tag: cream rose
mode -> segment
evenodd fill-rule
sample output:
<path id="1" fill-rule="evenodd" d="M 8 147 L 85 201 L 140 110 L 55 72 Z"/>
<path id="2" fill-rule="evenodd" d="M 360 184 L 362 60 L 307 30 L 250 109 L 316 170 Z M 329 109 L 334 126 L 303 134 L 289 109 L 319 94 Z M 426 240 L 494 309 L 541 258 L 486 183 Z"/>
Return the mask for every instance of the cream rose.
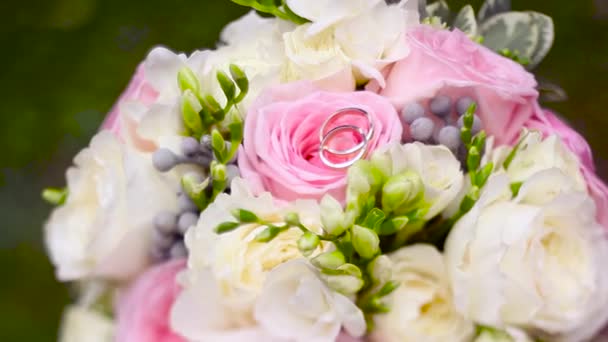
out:
<path id="1" fill-rule="evenodd" d="M 608 274 L 602 270 L 608 251 L 608 243 L 601 227 L 595 220 L 595 205 L 585 192 L 565 191 L 547 192 L 548 186 L 533 178 L 523 185 L 517 198 L 510 199 L 509 180 L 505 174 L 497 174 L 491 178 L 476 206 L 456 224 L 449 236 L 445 246 L 446 261 L 455 299 L 455 305 L 467 318 L 487 325 L 500 327 L 511 326 L 531 331 L 543 331 L 551 341 L 581 341 L 590 338 L 605 324 L 608 314 L 605 308 L 608 303 Z M 555 168 L 550 177 L 556 181 L 555 188 L 560 189 L 560 173 L 562 180 L 569 178 Z"/>
<path id="2" fill-rule="evenodd" d="M 51 259 L 56 268 L 57 277 L 64 281 L 86 278 L 105 277 L 117 280 L 125 280 L 135 275 L 148 264 L 148 251 L 154 214 L 162 210 L 177 210 L 177 202 L 175 192 L 178 186 L 154 170 L 150 158 L 122 144 L 108 131 L 102 131 L 93 138 L 89 147 L 80 152 L 74 159 L 75 166 L 67 170 L 67 181 L 69 193 L 65 204 L 55 209 L 45 226 L 45 236 Z"/>
<path id="3" fill-rule="evenodd" d="M 357 82 L 362 83 L 375 78 L 384 87 L 384 78 L 381 72 L 384 67 L 407 56 L 409 50 L 404 36 L 408 27 L 418 24 L 417 0 L 404 1 L 397 5 L 389 5 L 379 0 L 330 1 L 324 0 L 305 1 L 301 0 L 289 0 L 288 5 L 296 13 L 312 22 L 300 26 L 293 31 L 283 34 L 288 61 L 283 71 L 283 81 L 292 81 L 304 79 L 318 80 L 325 88 L 348 90 L 354 89 Z"/>
<path id="4" fill-rule="evenodd" d="M 339 334 L 343 324 L 348 333 L 353 336 L 360 337 L 365 333 L 366 325 L 363 313 L 349 298 L 332 290 L 320 279 L 316 268 L 303 259 L 296 259 L 278 266 L 270 272 L 255 306 L 255 316 L 260 325 L 273 334 L 286 340 L 305 342 L 311 341 L 324 342 L 334 342 Z"/>
<path id="5" fill-rule="evenodd" d="M 253 212 L 261 219 L 280 224 L 287 213 L 297 212 L 303 225 L 315 231 L 321 232 L 320 214 L 318 204 L 313 201 L 298 201 L 291 204 L 282 205 L 276 204 L 269 193 L 254 197 L 243 180 L 238 179 L 233 182 L 230 195 L 222 194 L 202 213 L 197 226 L 190 229 L 186 236 L 186 243 L 190 252 L 187 269 L 182 275 L 181 280 L 184 290 L 173 309 L 172 320 L 174 328 L 182 335 L 195 340 L 243 329 L 249 329 L 258 326 L 253 313 L 255 304 L 268 274 L 276 267 L 288 261 L 302 257 L 297 246 L 297 242 L 302 233 L 299 229 L 293 228 L 284 232 L 268 243 L 255 242 L 255 237 L 266 228 L 255 223 L 244 225 L 233 231 L 222 234 L 215 233 L 214 229 L 221 223 L 235 220 L 230 213 L 235 209 L 244 209 Z M 217 296 L 209 296 L 209 288 L 216 288 Z M 217 312 L 212 321 L 204 312 Z"/>
<path id="6" fill-rule="evenodd" d="M 392 144 L 376 152 L 378 158 L 385 158 L 390 161 L 388 173 L 395 175 L 407 171 L 415 171 L 421 178 L 425 188 L 425 192 L 424 201 L 431 206 L 425 216 L 426 220 L 432 218 L 447 208 L 450 203 L 456 199 L 464 183 L 464 177 L 460 167 L 460 163 L 455 157 L 449 149 L 443 146 L 432 146 L 416 142 L 404 145 L 398 144 Z"/>
<path id="7" fill-rule="evenodd" d="M 109 318 L 99 313 L 84 307 L 74 305 L 67 307 L 63 315 L 59 339 L 60 342 L 110 342 L 114 341 L 114 322 Z"/>
<path id="8" fill-rule="evenodd" d="M 541 171 L 554 168 L 559 169 L 571 179 L 576 190 L 581 191 L 586 191 L 587 186 L 580 170 L 580 163 L 577 156 L 568 149 L 557 135 L 552 135 L 544 139 L 541 133 L 536 131 L 524 132 L 525 136 L 515 156 L 506 169 L 506 173 L 512 183 L 523 182 L 535 174 Z M 494 150 L 489 154 L 489 158 L 497 165 L 502 165 L 512 148 L 508 146 L 500 146 Z"/>
<path id="9" fill-rule="evenodd" d="M 459 342 L 471 341 L 475 332 L 474 324 L 461 316 L 454 307 L 448 279 L 442 255 L 431 245 L 413 245 L 399 250 L 391 254 L 390 258 L 393 264 L 393 280 L 399 282 L 399 287 L 387 298 L 390 309 L 389 313 L 376 315 L 374 319 L 376 326 L 371 336 L 371 341 L 384 342 L 440 342 L 444 341 Z"/>

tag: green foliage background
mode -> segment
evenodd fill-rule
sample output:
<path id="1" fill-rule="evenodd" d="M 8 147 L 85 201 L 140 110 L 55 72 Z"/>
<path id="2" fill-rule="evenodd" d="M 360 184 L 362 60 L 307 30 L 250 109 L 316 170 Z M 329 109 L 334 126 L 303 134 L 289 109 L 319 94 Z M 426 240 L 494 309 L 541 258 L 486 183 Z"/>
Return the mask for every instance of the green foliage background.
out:
<path id="1" fill-rule="evenodd" d="M 124 88 L 137 65 L 153 46 L 161 44 L 181 52 L 214 46 L 222 26 L 246 11 L 227 0 L 19 0 L 0 3 L 0 145 L 4 150 L 0 160 L 0 341 L 54 341 L 62 308 L 70 300 L 66 286 L 56 282 L 42 243 L 42 224 L 50 208 L 39 199 L 40 190 L 46 185 L 64 185 L 64 172 L 76 152 L 87 144 L 115 100 Z M 594 150 L 599 173 L 604 179 L 608 178 L 608 146 L 605 139 L 608 124 L 608 0 L 513 0 L 514 10 L 532 9 L 553 16 L 556 26 L 556 40 L 554 49 L 538 70 L 537 74 L 562 86 L 568 93 L 569 101 L 550 105 L 588 138 Z M 452 8 L 460 8 L 468 0 L 447 1 Z M 473 5 L 478 9 L 480 1 L 474 0 Z"/>

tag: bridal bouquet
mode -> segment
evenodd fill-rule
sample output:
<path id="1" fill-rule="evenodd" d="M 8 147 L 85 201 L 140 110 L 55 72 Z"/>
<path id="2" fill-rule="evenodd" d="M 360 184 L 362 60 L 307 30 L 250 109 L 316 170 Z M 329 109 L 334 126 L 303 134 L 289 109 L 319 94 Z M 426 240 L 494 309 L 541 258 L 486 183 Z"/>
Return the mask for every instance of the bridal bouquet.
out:
<path id="1" fill-rule="evenodd" d="M 584 139 L 539 103 L 540 90 L 531 71 L 549 51 L 553 41 L 553 22 L 537 12 L 511 12 L 509 0 L 487 0 L 477 13 L 469 5 L 453 13 L 445 2 L 358 0 L 232 0 L 253 10 L 224 29 L 217 49 L 179 55 L 163 47 L 152 49 L 90 145 L 77 155 L 67 173 L 67 188 L 47 188 L 42 196 L 56 206 L 45 226 L 45 240 L 59 280 L 72 283 L 76 301 L 65 310 L 60 341 L 176 342 L 181 341 L 307 341 L 588 341 L 596 337 L 608 320 L 608 273 L 601 269 L 608 258 L 608 187 L 595 175 L 591 151 Z"/>

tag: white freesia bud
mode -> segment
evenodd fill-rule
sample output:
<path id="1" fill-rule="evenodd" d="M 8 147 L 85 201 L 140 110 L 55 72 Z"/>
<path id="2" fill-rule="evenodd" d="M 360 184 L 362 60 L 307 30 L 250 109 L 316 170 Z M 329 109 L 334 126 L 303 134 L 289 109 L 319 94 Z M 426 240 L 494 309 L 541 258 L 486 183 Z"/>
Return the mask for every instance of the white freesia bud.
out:
<path id="1" fill-rule="evenodd" d="M 367 268 L 372 278 L 376 283 L 383 284 L 391 280 L 392 276 L 392 262 L 387 255 L 381 255 L 377 257 L 372 261 L 368 264 Z"/>
<path id="2" fill-rule="evenodd" d="M 413 172 L 419 175 L 424 186 L 424 202 L 429 204 L 430 207 L 424 218 L 429 219 L 435 216 L 445 209 L 450 203 L 456 199 L 464 183 L 464 177 L 460 169 L 460 163 L 454 156 L 450 150 L 443 146 L 430 146 L 417 142 L 403 145 L 396 143 L 383 148 L 374 152 L 389 156 L 392 161 L 392 174 L 396 175 L 408 172 Z"/>
<path id="3" fill-rule="evenodd" d="M 371 229 L 355 225 L 352 229 L 352 240 L 353 246 L 356 252 L 364 259 L 370 259 L 376 255 L 380 253 L 380 242 L 378 234 Z"/>
<path id="4" fill-rule="evenodd" d="M 451 292 L 442 255 L 432 245 L 413 245 L 399 250 L 389 255 L 393 265 L 393 271 L 392 280 L 400 286 L 386 297 L 386 303 L 391 310 L 387 313 L 374 316 L 375 328 L 371 335 L 371 342 L 441 342 L 445 341 L 458 342 L 468 342 L 473 338 L 475 330 L 472 322 L 466 320 L 458 313 L 453 305 Z"/>
<path id="5" fill-rule="evenodd" d="M 415 172 L 409 170 L 389 177 L 382 189 L 382 209 L 389 212 L 397 212 L 403 214 L 420 200 L 424 197 L 424 185 L 419 175 Z"/>
<path id="6" fill-rule="evenodd" d="M 304 235 L 299 228 L 291 228 L 281 233 L 269 242 L 257 242 L 256 237 L 267 228 L 260 222 L 268 222 L 280 226 L 287 215 L 297 214 L 299 221 L 310 230 L 318 234 L 322 232 L 319 205 L 314 201 L 297 201 L 291 204 L 277 204 L 268 192 L 256 197 L 252 194 L 244 180 L 238 178 L 233 181 L 230 194 L 220 194 L 217 198 L 201 215 L 197 226 L 190 228 L 185 238 L 189 251 L 188 266 L 181 279 L 183 290 L 172 310 L 172 326 L 178 333 L 192 340 L 217 340 L 217 334 L 239 328 L 253 327 L 257 325 L 254 316 L 254 306 L 269 273 L 279 265 L 294 259 L 303 258 L 297 242 Z M 243 209 L 254 214 L 261 221 L 246 223 L 231 231 L 221 234 L 215 233 L 215 228 L 222 223 L 234 220 L 233 215 L 237 209 Z M 327 245 L 321 241 L 316 251 L 310 251 L 312 257 L 324 251 Z M 206 319 L 210 312 L 214 320 Z"/>
<path id="7" fill-rule="evenodd" d="M 68 306 L 63 315 L 59 339 L 60 342 L 110 342 L 114 341 L 114 322 L 109 318 L 99 313 L 81 306 Z"/>
<path id="8" fill-rule="evenodd" d="M 547 184 L 538 183 L 534 176 L 520 188 L 520 197 L 510 200 L 503 195 L 509 191 L 509 179 L 503 174 L 498 174 L 490 179 L 476 206 L 456 224 L 449 236 L 445 246 L 446 260 L 457 307 L 467 318 L 489 326 L 511 326 L 545 332 L 547 341 L 583 341 L 594 335 L 606 322 L 608 313 L 605 309 L 608 304 L 608 275 L 603 269 L 603 264 L 608 256 L 608 243 L 602 228 L 595 220 L 595 206 L 591 198 L 584 192 L 571 192 L 546 195 Z M 555 189 L 561 188 L 557 182 Z M 550 179 L 559 179 L 552 175 Z"/>
<path id="9" fill-rule="evenodd" d="M 151 158 L 136 151 L 120 143 L 110 132 L 102 131 L 92 139 L 90 147 L 83 150 L 74 159 L 75 167 L 70 168 L 67 172 L 69 195 L 64 205 L 55 209 L 45 226 L 45 236 L 51 259 L 56 268 L 57 277 L 64 281 L 86 278 L 103 277 L 122 281 L 133 277 L 148 264 L 150 238 L 154 214 L 164 210 L 177 210 L 177 200 L 175 193 L 178 183 L 153 169 Z"/>
<path id="10" fill-rule="evenodd" d="M 330 289 L 319 277 L 318 271 L 304 259 L 297 259 L 278 266 L 268 275 L 261 294 L 257 301 L 255 308 L 255 318 L 265 329 L 274 335 L 289 341 L 302 342 L 313 341 L 334 342 L 342 327 L 352 336 L 360 337 L 365 333 L 366 325 L 362 311 L 347 297 Z"/>
<path id="11" fill-rule="evenodd" d="M 320 204 L 321 214 L 321 221 L 323 225 L 323 228 L 328 234 L 336 236 L 342 234 L 346 228 L 346 220 L 344 212 L 341 204 L 334 198 L 330 195 L 325 195 L 322 199 Z"/>

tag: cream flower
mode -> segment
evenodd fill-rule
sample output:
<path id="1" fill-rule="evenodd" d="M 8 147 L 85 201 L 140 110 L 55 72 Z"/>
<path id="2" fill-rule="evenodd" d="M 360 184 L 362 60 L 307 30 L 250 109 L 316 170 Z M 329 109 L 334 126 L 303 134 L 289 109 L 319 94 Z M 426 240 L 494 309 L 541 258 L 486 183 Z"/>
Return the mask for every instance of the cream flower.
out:
<path id="1" fill-rule="evenodd" d="M 320 342 L 334 342 L 343 325 L 350 335 L 360 337 L 365 333 L 366 325 L 362 311 L 348 298 L 332 290 L 319 278 L 318 271 L 304 259 L 296 259 L 278 266 L 269 273 L 262 292 L 256 303 L 255 310 L 255 316 L 258 322 L 268 331 L 274 335 L 290 341 L 303 342 L 315 341 Z"/>
<path id="2" fill-rule="evenodd" d="M 393 265 L 393 280 L 398 282 L 399 286 L 388 298 L 390 310 L 387 314 L 377 314 L 374 319 L 376 326 L 371 338 L 372 341 L 393 342 L 414 342 L 471 341 L 475 331 L 473 323 L 463 318 L 454 307 L 448 279 L 442 255 L 433 247 L 429 245 L 413 245 L 399 250 L 389 255 Z"/>
<path id="3" fill-rule="evenodd" d="M 418 24 L 417 0 L 402 1 L 399 5 L 388 5 L 382 0 L 316 0 L 312 1 L 292 0 L 286 2 L 295 13 L 311 21 L 284 35 L 288 63 L 283 70 L 283 81 L 293 81 L 301 79 L 309 79 L 318 80 L 320 84 L 328 88 L 347 90 L 355 89 L 355 81 L 363 83 L 371 79 L 377 80 L 381 86 L 385 86 L 381 70 L 388 65 L 407 56 L 409 50 L 406 44 L 405 33 L 408 27 Z"/>
<path id="4" fill-rule="evenodd" d="M 282 233 L 273 240 L 267 243 L 256 242 L 255 237 L 266 228 L 254 223 L 244 225 L 231 232 L 220 234 L 214 232 L 215 227 L 221 223 L 235 220 L 230 213 L 235 209 L 244 209 L 253 212 L 263 220 L 280 224 L 287 213 L 297 212 L 301 221 L 306 227 L 320 233 L 321 227 L 319 208 L 315 201 L 300 201 L 285 205 L 277 205 L 269 193 L 264 193 L 258 197 L 253 196 L 243 180 L 238 179 L 233 182 L 230 195 L 222 194 L 202 213 L 197 226 L 190 229 L 186 236 L 186 243 L 190 252 L 187 269 L 183 274 L 181 280 L 184 290 L 173 309 L 172 322 L 179 333 L 192 339 L 208 337 L 223 331 L 250 328 L 257 326 L 253 313 L 255 303 L 261 292 L 268 273 L 278 266 L 288 261 L 302 257 L 297 246 L 297 242 L 302 233 L 299 229 L 293 228 Z M 217 295 L 210 297 L 207 289 L 212 287 L 216 288 Z M 212 321 L 203 312 L 217 312 Z"/>
<path id="5" fill-rule="evenodd" d="M 59 339 L 60 342 L 110 342 L 114 341 L 114 323 L 110 318 L 106 317 L 99 313 L 80 306 L 68 306 L 63 315 Z"/>
<path id="6" fill-rule="evenodd" d="M 555 168 L 560 170 L 573 180 L 575 189 L 579 191 L 586 191 L 586 183 L 580 171 L 580 164 L 578 159 L 563 143 L 557 135 L 552 135 L 544 139 L 541 133 L 536 131 L 525 132 L 525 137 L 513 159 L 506 170 L 506 172 L 511 182 L 523 182 L 539 171 Z M 505 146 L 501 146 L 492 151 L 487 157 L 498 166 L 503 164 L 512 147 Z"/>
<path id="7" fill-rule="evenodd" d="M 66 281 L 84 278 L 105 277 L 117 280 L 125 280 L 135 275 L 148 264 L 148 251 L 154 214 L 162 210 L 172 210 L 177 208 L 175 192 L 176 186 L 153 168 L 151 160 L 147 157 L 122 144 L 109 131 L 102 131 L 92 139 L 90 147 L 83 150 L 74 159 L 75 166 L 66 171 L 69 194 L 65 204 L 55 209 L 45 226 L 46 242 L 52 262 L 56 266 L 57 278 Z"/>
<path id="8" fill-rule="evenodd" d="M 403 145 L 399 144 L 392 144 L 376 153 L 384 154 L 391 161 L 390 170 L 391 174 L 395 175 L 409 170 L 414 171 L 421 177 L 425 188 L 425 202 L 430 204 L 430 208 L 424 218 L 428 219 L 432 218 L 448 207 L 449 204 L 456 199 L 464 183 L 464 177 L 460 167 L 460 163 L 454 156 L 450 150 L 443 146 L 432 146 L 417 142 Z"/>
<path id="9" fill-rule="evenodd" d="M 608 243 L 600 225 L 595 220 L 595 205 L 586 193 L 567 191 L 547 192 L 548 186 L 532 178 L 523 185 L 518 198 L 510 199 L 509 180 L 505 174 L 497 174 L 490 179 L 477 205 L 455 225 L 447 240 L 445 250 L 448 269 L 457 308 L 468 318 L 487 325 L 501 327 L 511 326 L 534 331 L 543 331 L 551 341 L 582 341 L 592 336 L 605 324 L 608 314 L 605 309 L 608 302 L 608 276 L 602 266 L 608 255 Z M 557 181 L 555 187 L 559 189 L 560 181 L 556 173 L 549 177 Z"/>

